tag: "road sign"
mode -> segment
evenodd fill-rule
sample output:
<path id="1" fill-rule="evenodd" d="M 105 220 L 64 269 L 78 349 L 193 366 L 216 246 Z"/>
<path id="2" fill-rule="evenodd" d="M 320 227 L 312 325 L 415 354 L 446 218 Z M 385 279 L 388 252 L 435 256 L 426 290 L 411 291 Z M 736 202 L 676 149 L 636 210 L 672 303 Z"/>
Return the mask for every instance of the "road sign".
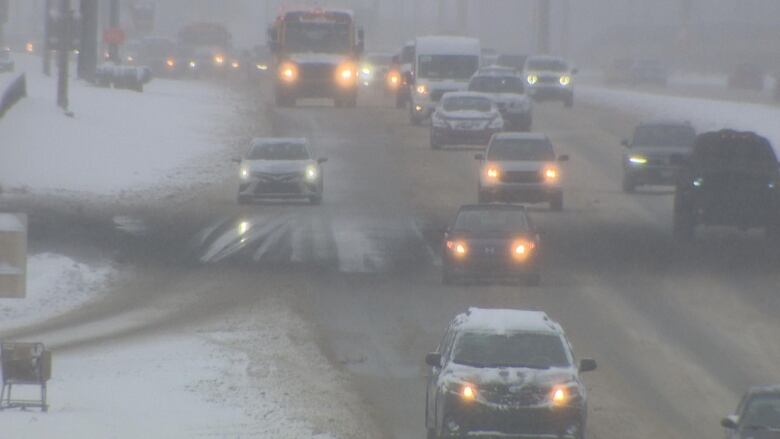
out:
<path id="1" fill-rule="evenodd" d="M 106 44 L 115 45 L 119 45 L 123 44 L 126 39 L 126 35 L 124 31 L 120 28 L 108 28 L 103 33 L 103 42 Z"/>

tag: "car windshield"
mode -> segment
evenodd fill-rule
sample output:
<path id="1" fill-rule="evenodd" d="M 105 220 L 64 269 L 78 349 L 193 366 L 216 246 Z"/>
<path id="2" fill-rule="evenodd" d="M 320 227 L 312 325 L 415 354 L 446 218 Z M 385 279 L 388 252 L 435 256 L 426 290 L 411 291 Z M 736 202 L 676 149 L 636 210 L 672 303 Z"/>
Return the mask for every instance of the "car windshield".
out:
<path id="1" fill-rule="evenodd" d="M 634 134 L 633 145 L 647 147 L 657 146 L 658 147 L 692 147 L 696 136 L 695 130 L 691 126 L 683 125 L 648 125 L 637 127 Z"/>
<path id="2" fill-rule="evenodd" d="M 465 80 L 471 77 L 479 67 L 479 57 L 474 55 L 420 55 L 417 75 L 421 78 L 434 79 L 442 79 Z"/>
<path id="3" fill-rule="evenodd" d="M 325 22 L 303 22 L 289 21 L 285 27 L 284 44 L 285 51 L 294 52 L 340 53 L 344 53 L 350 50 L 350 27 L 348 23 Z"/>
<path id="4" fill-rule="evenodd" d="M 488 93 L 511 93 L 520 94 L 524 93 L 523 81 L 519 77 L 511 76 L 499 77 L 501 76 L 480 76 L 472 79 L 469 85 L 469 91 Z"/>
<path id="5" fill-rule="evenodd" d="M 492 161 L 554 161 L 556 158 L 552 145 L 548 139 L 518 139 L 504 138 L 502 139 L 494 139 L 489 146 L 487 154 L 487 160 Z"/>
<path id="6" fill-rule="evenodd" d="M 450 96 L 452 97 L 447 97 L 443 100 L 442 105 L 443 109 L 448 112 L 465 111 L 490 112 L 492 108 L 492 101 L 488 98 L 476 96 Z"/>
<path id="7" fill-rule="evenodd" d="M 748 402 L 741 420 L 742 427 L 753 428 L 761 427 L 765 428 L 780 429 L 780 394 L 768 394 L 766 395 L 756 395 Z"/>
<path id="8" fill-rule="evenodd" d="M 526 68 L 529 70 L 536 71 L 542 71 L 565 72 L 569 70 L 568 65 L 564 60 L 541 58 L 535 59 L 528 59 Z"/>
<path id="9" fill-rule="evenodd" d="M 560 336 L 553 334 L 526 332 L 513 332 L 504 334 L 484 332 L 465 332 L 456 337 L 453 353 L 453 362 L 465 366 L 494 368 L 507 367 L 524 367 L 542 369 L 547 369 L 551 367 L 568 367 L 571 363 L 568 355 Z"/>
<path id="10" fill-rule="evenodd" d="M 310 157 L 308 150 L 305 145 L 298 143 L 271 143 L 269 144 L 257 145 L 252 147 L 247 157 L 247 160 L 281 160 L 285 161 L 296 160 L 308 160 Z"/>
<path id="11" fill-rule="evenodd" d="M 484 210 L 462 210 L 457 216 L 454 227 L 454 231 L 479 234 L 484 233 L 503 233 L 507 232 L 516 233 L 526 233 L 529 229 L 529 225 L 525 212 L 521 210 L 507 209 L 488 209 Z"/>

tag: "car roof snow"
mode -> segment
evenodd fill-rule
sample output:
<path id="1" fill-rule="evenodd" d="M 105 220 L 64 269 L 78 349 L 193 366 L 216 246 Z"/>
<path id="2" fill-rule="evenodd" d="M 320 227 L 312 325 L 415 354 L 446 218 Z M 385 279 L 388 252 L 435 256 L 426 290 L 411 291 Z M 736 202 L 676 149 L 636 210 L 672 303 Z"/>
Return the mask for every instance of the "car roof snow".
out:
<path id="1" fill-rule="evenodd" d="M 542 311 L 510 309 L 488 309 L 472 307 L 465 313 L 459 315 L 456 319 L 455 326 L 460 330 L 479 332 L 484 331 L 494 333 L 531 332 L 557 334 L 564 334 L 561 326 Z"/>
<path id="2" fill-rule="evenodd" d="M 252 146 L 259 146 L 273 144 L 298 144 L 307 145 L 309 141 L 305 138 L 298 138 L 272 137 L 260 137 L 252 139 Z"/>
<path id="3" fill-rule="evenodd" d="M 547 140 L 548 138 L 545 133 L 531 132 L 501 132 L 493 135 L 493 140 L 500 139 L 508 139 L 515 140 L 513 139 L 526 140 Z"/>

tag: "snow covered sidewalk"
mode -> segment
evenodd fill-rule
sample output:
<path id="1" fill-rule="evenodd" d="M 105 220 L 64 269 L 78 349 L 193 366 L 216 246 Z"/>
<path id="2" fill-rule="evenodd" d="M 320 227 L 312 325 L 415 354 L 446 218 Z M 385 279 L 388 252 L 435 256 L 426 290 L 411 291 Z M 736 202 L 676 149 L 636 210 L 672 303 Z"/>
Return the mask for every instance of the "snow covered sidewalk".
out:
<path id="1" fill-rule="evenodd" d="M 153 190 L 156 198 L 193 184 L 219 180 L 230 166 L 226 145 L 230 139 L 227 122 L 232 115 L 234 98 L 227 90 L 209 82 L 153 80 L 142 93 L 130 91 L 98 88 L 75 80 L 71 81 L 70 104 L 76 118 L 67 118 L 55 105 L 55 78 L 43 76 L 39 71 L 39 59 L 21 54 L 17 60 L 17 71 L 27 73 L 28 97 L 19 102 L 0 122 L 0 183 L 5 191 L 16 189 L 38 193 L 77 193 L 116 196 L 126 193 Z"/>
<path id="2" fill-rule="evenodd" d="M 708 99 L 666 96 L 625 90 L 617 90 L 596 86 L 579 86 L 577 90 L 578 100 L 588 104 L 636 114 L 649 118 L 664 118 L 690 121 L 699 131 L 717 130 L 723 128 L 729 128 L 754 131 L 768 138 L 775 147 L 776 151 L 780 148 L 780 108 L 775 106 Z"/>

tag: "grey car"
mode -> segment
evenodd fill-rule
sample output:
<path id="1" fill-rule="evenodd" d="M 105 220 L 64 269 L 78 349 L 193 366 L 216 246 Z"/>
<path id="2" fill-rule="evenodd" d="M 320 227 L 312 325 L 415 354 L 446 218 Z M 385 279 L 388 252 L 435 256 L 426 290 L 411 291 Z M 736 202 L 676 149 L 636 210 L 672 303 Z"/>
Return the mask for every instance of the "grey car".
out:
<path id="1" fill-rule="evenodd" d="M 726 439 L 780 439 L 780 385 L 764 386 L 751 388 L 742 398 L 735 413 L 722 419 L 721 425 L 726 429 Z"/>
<path id="2" fill-rule="evenodd" d="M 532 124 L 532 100 L 525 94 L 524 79 L 511 68 L 493 66 L 480 69 L 471 79 L 468 87 L 469 91 L 478 92 L 491 96 L 495 102 L 504 120 L 504 129 L 518 131 L 529 131 Z"/>
<path id="3" fill-rule="evenodd" d="M 303 138 L 258 138 L 253 140 L 248 152 L 242 159 L 234 159 L 239 165 L 240 184 L 237 201 L 242 205 L 256 199 L 307 199 L 313 204 L 320 204 L 323 198 L 324 180 L 322 164 L 328 160 L 324 158 L 315 158 L 308 140 Z"/>
<path id="4" fill-rule="evenodd" d="M 561 326 L 541 311 L 472 308 L 452 321 L 437 350 L 426 356 L 426 362 L 430 369 L 428 376 L 425 419 L 429 439 L 478 437 L 551 438 L 584 439 L 587 419 L 587 390 L 579 374 L 597 369 L 596 361 L 584 358 L 577 364 L 569 342 Z"/>
<path id="5" fill-rule="evenodd" d="M 556 155 L 552 144 L 546 135 L 537 133 L 499 133 L 492 137 L 485 154 L 477 154 L 474 158 L 481 161 L 478 192 L 480 203 L 500 201 L 507 202 L 524 202 L 533 203 L 548 202 L 552 210 L 559 211 L 563 209 L 563 192 L 561 184 L 561 173 L 559 164 L 570 159 L 567 155 Z"/>
<path id="6" fill-rule="evenodd" d="M 639 125 L 635 129 L 631 140 L 626 139 L 621 143 L 625 148 L 623 156 L 623 167 L 624 173 L 622 185 L 624 192 L 633 193 L 637 186 L 646 185 L 674 185 L 680 164 L 691 154 L 696 135 L 695 129 L 688 122 L 670 121 L 651 121 Z"/>

